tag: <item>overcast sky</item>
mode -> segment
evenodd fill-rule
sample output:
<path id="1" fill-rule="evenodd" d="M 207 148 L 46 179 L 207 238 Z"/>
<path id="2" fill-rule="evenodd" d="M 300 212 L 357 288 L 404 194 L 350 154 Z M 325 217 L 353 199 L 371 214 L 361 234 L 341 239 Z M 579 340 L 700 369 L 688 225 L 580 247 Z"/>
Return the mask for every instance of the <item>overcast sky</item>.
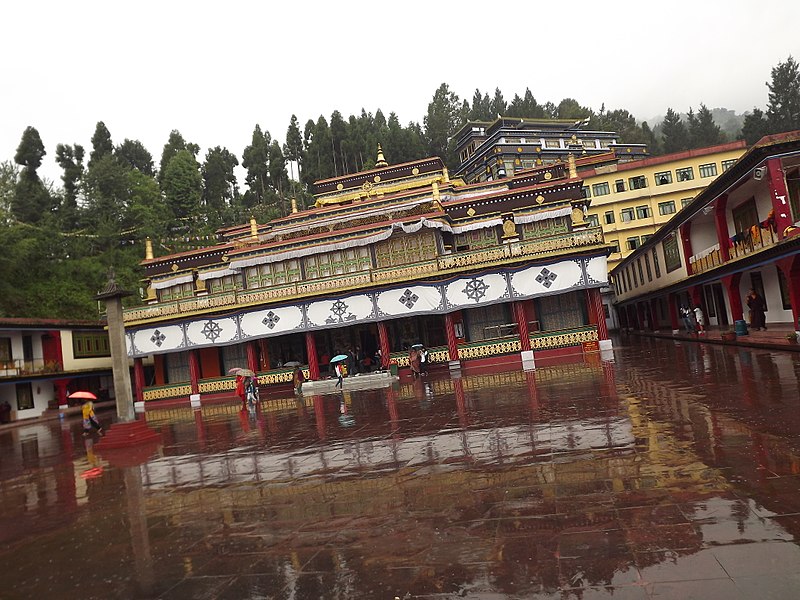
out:
<path id="1" fill-rule="evenodd" d="M 669 2 L 593 2 L 383 1 L 293 2 L 141 0 L 137 2 L 43 0 L 7 2 L 0 11 L 0 45 L 3 67 L 0 101 L 0 160 L 12 160 L 25 126 L 36 126 L 48 151 L 40 174 L 60 182 L 54 156 L 57 143 L 82 143 L 88 152 L 96 121 L 104 120 L 116 145 L 126 138 L 141 140 L 157 161 L 171 129 L 178 129 L 187 140 L 201 145 L 201 160 L 208 148 L 221 144 L 240 157 L 257 123 L 283 142 L 292 113 L 303 123 L 337 109 L 345 116 L 381 108 L 387 117 L 393 110 L 404 124 L 422 120 L 435 89 L 445 81 L 458 96 L 471 100 L 475 87 L 491 94 L 499 86 L 507 101 L 529 87 L 539 103 L 571 97 L 592 108 L 627 108 L 640 120 L 663 114 L 668 106 L 683 112 L 704 102 L 709 108 L 722 106 L 741 112 L 766 105 L 770 69 L 791 55 L 800 60 L 800 2 L 793 0 L 673 0 Z"/>

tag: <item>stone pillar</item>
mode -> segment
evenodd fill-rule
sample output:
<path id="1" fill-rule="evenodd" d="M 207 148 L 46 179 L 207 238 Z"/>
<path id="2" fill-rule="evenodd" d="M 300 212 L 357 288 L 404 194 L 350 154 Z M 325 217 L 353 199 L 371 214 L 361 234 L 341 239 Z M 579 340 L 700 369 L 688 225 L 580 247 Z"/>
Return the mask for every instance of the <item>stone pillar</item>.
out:
<path id="1" fill-rule="evenodd" d="M 728 196 L 727 194 L 723 194 L 715 200 L 714 211 L 715 225 L 717 237 L 720 248 L 720 256 L 722 261 L 726 262 L 730 260 L 729 243 L 729 235 L 726 211 Z"/>
<path id="2" fill-rule="evenodd" d="M 448 347 L 448 355 L 450 362 L 450 367 L 460 367 L 457 339 L 455 331 L 455 327 L 452 314 L 448 313 L 445 316 L 445 324 Z"/>
<path id="3" fill-rule="evenodd" d="M 785 178 L 779 157 L 767 160 L 766 165 L 769 178 L 769 186 L 770 194 L 779 241 L 785 238 L 785 230 L 793 224 L 788 192 L 786 186 Z"/>
<path id="4" fill-rule="evenodd" d="M 382 365 L 379 367 L 383 369 L 388 369 L 389 362 L 391 358 L 391 349 L 388 332 L 388 327 L 385 321 L 379 321 L 377 325 L 379 340 L 379 345 L 381 353 Z"/>
<path id="5" fill-rule="evenodd" d="M 731 311 L 732 321 L 744 320 L 744 317 L 741 292 L 739 288 L 742 275 L 741 273 L 721 277 L 722 282 L 727 294 Z"/>
<path id="6" fill-rule="evenodd" d="M 143 362 L 142 358 L 134 358 L 134 373 L 135 395 L 135 402 L 144 402 L 143 394 L 143 390 L 145 386 L 145 380 Z"/>
<path id="7" fill-rule="evenodd" d="M 680 331 L 680 323 L 678 315 L 677 304 L 677 296 L 673 293 L 669 293 L 668 298 L 668 306 L 670 322 L 671 327 L 673 335 L 677 335 Z"/>
<path id="8" fill-rule="evenodd" d="M 690 258 L 693 254 L 691 239 L 690 235 L 691 231 L 691 221 L 688 221 L 680 226 L 679 232 L 684 256 L 684 262 L 687 274 L 690 277 L 693 273 L 692 267 L 689 261 Z"/>
<path id="9" fill-rule="evenodd" d="M 109 274 L 109 279 L 104 289 L 96 295 L 94 299 L 105 301 L 108 327 L 109 343 L 111 354 L 114 386 L 116 401 L 118 421 L 124 423 L 135 421 L 135 414 L 131 389 L 131 384 L 123 317 L 122 298 L 132 294 L 118 287 L 112 270 Z"/>
<path id="10" fill-rule="evenodd" d="M 189 350 L 188 355 L 188 361 L 191 389 L 191 394 L 199 394 L 199 385 L 200 371 L 198 351 L 196 350 Z"/>
<path id="11" fill-rule="evenodd" d="M 319 363 L 317 355 L 315 338 L 313 332 L 310 331 L 305 333 L 306 348 L 308 357 L 309 371 L 309 380 L 318 380 L 320 377 Z"/>

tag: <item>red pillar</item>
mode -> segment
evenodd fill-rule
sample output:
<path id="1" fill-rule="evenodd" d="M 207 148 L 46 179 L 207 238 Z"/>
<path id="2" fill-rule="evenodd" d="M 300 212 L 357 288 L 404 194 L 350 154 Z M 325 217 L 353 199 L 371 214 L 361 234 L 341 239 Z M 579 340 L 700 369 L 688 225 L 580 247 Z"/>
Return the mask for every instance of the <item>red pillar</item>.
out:
<path id="1" fill-rule="evenodd" d="M 780 240 L 784 239 L 784 233 L 786 228 L 793 225 L 788 192 L 786 187 L 785 176 L 779 158 L 771 158 L 766 163 L 769 179 L 770 194 L 778 236 Z"/>
<path id="2" fill-rule="evenodd" d="M 64 407 L 65 409 L 68 405 L 67 388 L 71 380 L 67 379 L 60 379 L 53 382 L 55 388 L 56 396 L 59 408 Z"/>
<path id="3" fill-rule="evenodd" d="M 674 332 L 680 329 L 680 326 L 677 308 L 677 297 L 673 292 L 668 295 L 668 306 L 670 322 L 671 327 Z"/>
<path id="4" fill-rule="evenodd" d="M 651 331 L 658 331 L 660 327 L 659 324 L 657 307 L 658 303 L 658 298 L 652 298 L 649 303 L 650 319 Z"/>
<path id="5" fill-rule="evenodd" d="M 741 293 L 739 288 L 742 275 L 741 273 L 725 276 L 721 278 L 723 284 L 727 293 L 731 311 L 732 320 L 735 321 L 744 319 Z"/>
<path id="6" fill-rule="evenodd" d="M 692 304 L 691 308 L 693 309 L 694 307 L 699 306 L 703 309 L 704 314 L 708 314 L 704 306 L 703 299 L 702 286 L 696 285 L 689 288 L 689 292 Z"/>
<path id="7" fill-rule="evenodd" d="M 777 263 L 785 277 L 789 293 L 793 316 L 793 325 L 796 329 L 800 328 L 800 255 L 795 255 L 779 260 Z"/>
<path id="8" fill-rule="evenodd" d="M 448 313 L 445 316 L 445 324 L 448 346 L 449 361 L 459 361 L 457 340 L 455 330 L 452 314 Z"/>
<path id="9" fill-rule="evenodd" d="M 605 315 L 603 309 L 602 297 L 599 288 L 591 288 L 586 291 L 586 299 L 589 319 L 589 323 L 597 325 L 598 339 L 603 340 L 609 339 L 608 330 Z"/>
<path id="10" fill-rule="evenodd" d="M 246 352 L 248 369 L 258 374 L 259 368 L 258 354 L 257 352 L 256 341 L 246 342 Z"/>
<path id="11" fill-rule="evenodd" d="M 143 394 L 143 390 L 145 386 L 145 381 L 143 363 L 142 358 L 134 358 L 134 378 L 135 398 L 135 402 L 144 402 Z"/>
<path id="12" fill-rule="evenodd" d="M 381 368 L 387 368 L 390 360 L 391 349 L 390 346 L 387 325 L 385 321 L 379 321 L 377 324 L 378 328 L 379 344 L 381 353 L 382 363 Z"/>
<path id="13" fill-rule="evenodd" d="M 691 276 L 693 273 L 692 267 L 689 260 L 693 253 L 690 234 L 691 230 L 691 221 L 688 221 L 680 226 L 680 232 L 679 230 L 684 256 L 684 262 L 686 267 L 687 275 Z"/>
<path id="14" fill-rule="evenodd" d="M 729 247 L 729 239 L 730 237 L 728 229 L 726 211 L 728 196 L 727 194 L 723 194 L 716 199 L 714 207 L 715 228 L 720 249 L 720 256 L 723 262 L 727 262 L 730 258 Z"/>
<path id="15" fill-rule="evenodd" d="M 192 394 L 199 394 L 199 376 L 200 370 L 197 350 L 189 350 L 188 358 L 191 389 Z"/>
<path id="16" fill-rule="evenodd" d="M 316 344 L 313 332 L 305 332 L 305 337 L 309 368 L 309 378 L 312 380 L 318 380 L 320 376 L 319 365 L 316 348 Z"/>
<path id="17" fill-rule="evenodd" d="M 524 304 L 520 301 L 516 301 L 512 303 L 512 308 L 516 323 L 520 339 L 521 351 L 525 352 L 531 350 L 530 337 L 527 318 L 525 311 Z"/>

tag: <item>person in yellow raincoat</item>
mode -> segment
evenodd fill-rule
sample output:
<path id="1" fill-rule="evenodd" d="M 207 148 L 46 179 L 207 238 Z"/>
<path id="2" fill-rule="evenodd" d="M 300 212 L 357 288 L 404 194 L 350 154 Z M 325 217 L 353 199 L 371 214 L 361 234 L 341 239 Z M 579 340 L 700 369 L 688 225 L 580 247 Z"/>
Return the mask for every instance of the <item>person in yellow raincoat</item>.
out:
<path id="1" fill-rule="evenodd" d="M 88 436 L 95 429 L 101 436 L 104 435 L 103 429 L 96 417 L 92 401 L 88 399 L 82 405 L 83 430 L 83 435 Z"/>

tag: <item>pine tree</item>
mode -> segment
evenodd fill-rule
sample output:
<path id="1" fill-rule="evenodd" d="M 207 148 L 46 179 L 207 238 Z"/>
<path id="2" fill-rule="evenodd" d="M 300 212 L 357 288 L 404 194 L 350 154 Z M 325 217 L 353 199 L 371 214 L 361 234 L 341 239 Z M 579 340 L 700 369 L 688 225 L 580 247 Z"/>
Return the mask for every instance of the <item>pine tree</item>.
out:
<path id="1" fill-rule="evenodd" d="M 38 131 L 33 127 L 29 126 L 25 130 L 15 155 L 15 162 L 23 167 L 16 183 L 11 209 L 14 216 L 17 220 L 27 223 L 39 223 L 53 210 L 54 204 L 49 192 L 39 178 L 37 171 L 46 152 Z"/>
<path id="2" fill-rule="evenodd" d="M 797 63 L 790 54 L 786 62 L 780 63 L 771 70 L 772 80 L 767 85 L 769 89 L 769 98 L 766 115 L 771 133 L 775 133 L 800 129 L 800 73 Z"/>
<path id="3" fill-rule="evenodd" d="M 104 157 L 113 153 L 113 144 L 111 139 L 111 135 L 104 122 L 100 121 L 96 124 L 96 129 L 91 139 L 92 147 L 88 163 L 89 169 L 99 160 Z"/>
<path id="4" fill-rule="evenodd" d="M 687 149 L 689 141 L 688 134 L 686 127 L 682 121 L 680 115 L 671 108 L 668 108 L 667 113 L 661 125 L 661 130 L 663 138 L 663 149 L 665 154 L 683 151 Z"/>

